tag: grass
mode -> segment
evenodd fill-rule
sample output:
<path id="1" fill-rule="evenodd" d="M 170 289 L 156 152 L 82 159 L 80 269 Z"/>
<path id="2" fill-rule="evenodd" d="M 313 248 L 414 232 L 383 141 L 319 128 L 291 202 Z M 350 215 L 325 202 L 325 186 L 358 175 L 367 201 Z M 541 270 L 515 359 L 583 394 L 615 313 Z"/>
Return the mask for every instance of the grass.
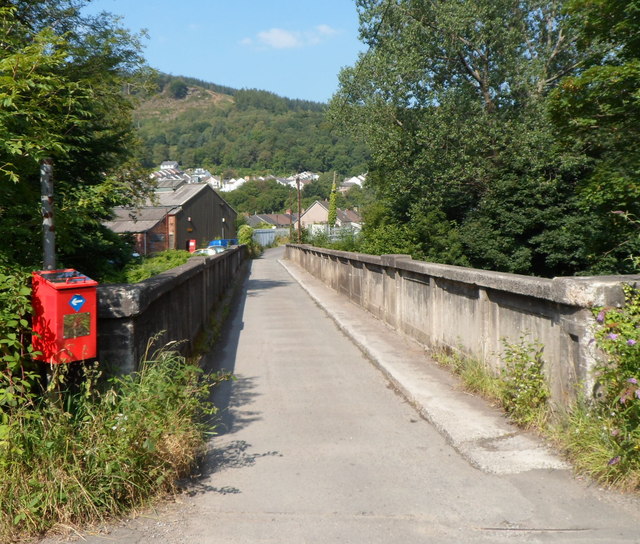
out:
<path id="1" fill-rule="evenodd" d="M 228 376 L 216 375 L 204 376 L 201 370 L 174 352 L 162 351 L 146 361 L 139 372 L 133 375 L 112 379 L 102 389 L 96 386 L 97 370 L 88 367 L 79 386 L 70 389 L 63 373 L 55 376 L 47 396 L 38 404 L 22 407 L 6 415 L 8 439 L 0 450 L 0 541 L 9 542 L 41 534 L 55 527 L 90 524 L 123 514 L 146 504 L 161 495 L 175 491 L 176 481 L 189 473 L 197 459 L 204 451 L 206 434 L 212 430 L 203 423 L 205 415 L 214 413 L 215 409 L 208 401 L 210 387 Z"/>
<path id="2" fill-rule="evenodd" d="M 640 489 L 640 429 L 623 430 L 620 424 L 619 406 L 608 406 L 595 400 L 591 401 L 579 400 L 569 409 L 563 412 L 554 409 L 549 402 L 549 394 L 542 376 L 542 350 L 539 345 L 523 342 L 517 344 L 507 344 L 504 356 L 504 370 L 498 374 L 482 362 L 450 350 L 443 350 L 433 353 L 434 359 L 441 365 L 460 377 L 466 389 L 483 397 L 504 409 L 506 414 L 520 427 L 533 430 L 552 442 L 573 466 L 576 473 L 588 477 L 602 485 L 622 491 L 637 493 Z"/>
<path id="3" fill-rule="evenodd" d="M 129 265 L 125 268 L 123 282 L 130 283 L 135 283 L 139 282 L 186 263 L 191 255 L 188 251 L 182 250 L 167 250 L 148 257 L 141 257 L 138 262 Z"/>

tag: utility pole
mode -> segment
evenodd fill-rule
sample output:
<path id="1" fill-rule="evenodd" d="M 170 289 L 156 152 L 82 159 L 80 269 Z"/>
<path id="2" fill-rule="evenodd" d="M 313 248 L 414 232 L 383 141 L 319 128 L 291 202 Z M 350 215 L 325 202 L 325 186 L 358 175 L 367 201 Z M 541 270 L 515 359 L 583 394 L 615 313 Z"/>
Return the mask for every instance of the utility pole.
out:
<path id="1" fill-rule="evenodd" d="M 40 171 L 41 193 L 41 204 L 43 223 L 43 270 L 53 270 L 56 268 L 55 245 L 55 231 L 53 202 L 54 198 L 53 181 L 53 163 L 51 159 L 47 158 L 42 161 Z"/>
<path id="2" fill-rule="evenodd" d="M 300 244 L 302 240 L 301 229 L 301 200 L 300 179 L 298 175 L 296 178 L 297 191 L 298 201 L 298 244 Z"/>

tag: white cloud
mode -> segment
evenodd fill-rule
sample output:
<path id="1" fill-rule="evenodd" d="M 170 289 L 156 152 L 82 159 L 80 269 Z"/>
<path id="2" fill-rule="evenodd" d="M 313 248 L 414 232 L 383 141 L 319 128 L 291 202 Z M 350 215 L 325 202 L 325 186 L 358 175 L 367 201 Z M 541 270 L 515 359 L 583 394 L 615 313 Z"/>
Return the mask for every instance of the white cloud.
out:
<path id="1" fill-rule="evenodd" d="M 276 28 L 273 28 L 266 31 L 259 32 L 257 36 L 259 41 L 266 46 L 277 49 L 286 49 L 300 47 L 304 44 L 302 39 L 299 33 Z"/>
<path id="2" fill-rule="evenodd" d="M 272 28 L 258 33 L 255 39 L 247 37 L 239 42 L 243 45 L 250 46 L 258 44 L 264 47 L 275 49 L 290 49 L 318 45 L 339 32 L 328 25 L 321 24 L 311 30 L 305 31 L 294 31 L 277 28 Z"/>
<path id="3" fill-rule="evenodd" d="M 338 33 L 339 32 L 328 25 L 321 24 L 316 27 L 317 32 L 321 35 L 326 36 L 330 36 L 334 35 Z"/>

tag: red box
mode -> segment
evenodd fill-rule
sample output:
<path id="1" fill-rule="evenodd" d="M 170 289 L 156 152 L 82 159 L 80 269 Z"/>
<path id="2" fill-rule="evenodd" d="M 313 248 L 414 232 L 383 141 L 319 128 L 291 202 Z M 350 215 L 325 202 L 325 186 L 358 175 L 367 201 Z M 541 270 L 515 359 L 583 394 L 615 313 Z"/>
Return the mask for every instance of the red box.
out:
<path id="1" fill-rule="evenodd" d="M 32 343 L 34 350 L 41 352 L 35 359 L 54 364 L 90 359 L 97 357 L 97 282 L 72 269 L 40 271 L 33 272 L 32 289 L 33 320 L 32 324 L 33 334 Z"/>

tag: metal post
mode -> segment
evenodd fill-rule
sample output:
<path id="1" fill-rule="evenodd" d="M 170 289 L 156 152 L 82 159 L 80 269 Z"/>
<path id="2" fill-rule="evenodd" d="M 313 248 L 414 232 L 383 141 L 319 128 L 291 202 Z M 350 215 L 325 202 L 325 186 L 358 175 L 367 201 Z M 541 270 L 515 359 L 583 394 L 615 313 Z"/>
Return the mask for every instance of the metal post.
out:
<path id="1" fill-rule="evenodd" d="M 296 181 L 298 197 L 298 244 L 300 244 L 302 240 L 301 229 L 301 197 L 300 182 L 300 178 L 296 176 Z"/>
<path id="2" fill-rule="evenodd" d="M 55 245 L 55 231 L 53 201 L 54 197 L 53 182 L 53 163 L 51 159 L 44 159 L 41 164 L 40 174 L 41 188 L 41 204 L 43 223 L 43 270 L 52 270 L 56 268 Z"/>

